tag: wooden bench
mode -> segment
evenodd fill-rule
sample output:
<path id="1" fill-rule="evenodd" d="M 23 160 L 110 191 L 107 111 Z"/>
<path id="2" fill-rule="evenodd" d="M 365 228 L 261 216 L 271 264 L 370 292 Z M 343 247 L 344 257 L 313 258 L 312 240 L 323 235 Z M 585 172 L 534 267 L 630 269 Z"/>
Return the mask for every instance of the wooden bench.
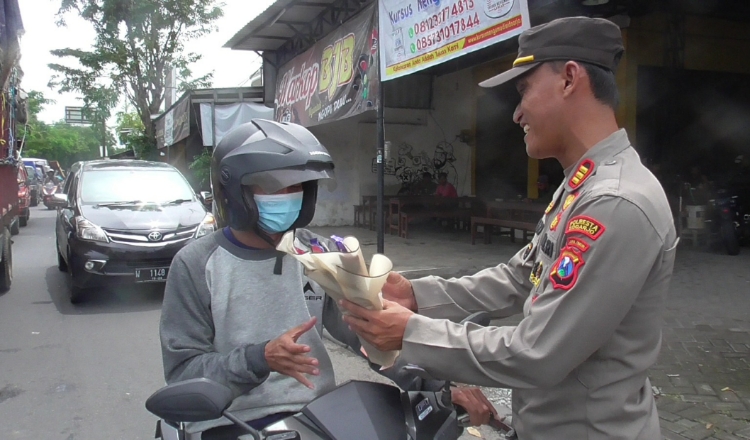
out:
<path id="1" fill-rule="evenodd" d="M 533 222 L 505 219 L 501 219 L 486 217 L 477 217 L 471 216 L 471 244 L 475 244 L 478 226 L 480 225 L 484 226 L 483 236 L 485 245 L 491 243 L 492 227 L 509 228 L 511 242 L 515 242 L 515 230 L 523 230 L 524 244 L 530 240 L 534 236 L 537 224 Z"/>
<path id="2" fill-rule="evenodd" d="M 408 225 L 410 220 L 429 218 L 443 218 L 458 221 L 462 218 L 469 218 L 471 215 L 471 209 L 461 208 L 455 208 L 453 209 L 448 209 L 436 210 L 432 209 L 420 210 L 402 210 L 399 214 L 398 228 L 399 236 L 403 238 L 408 238 Z"/>

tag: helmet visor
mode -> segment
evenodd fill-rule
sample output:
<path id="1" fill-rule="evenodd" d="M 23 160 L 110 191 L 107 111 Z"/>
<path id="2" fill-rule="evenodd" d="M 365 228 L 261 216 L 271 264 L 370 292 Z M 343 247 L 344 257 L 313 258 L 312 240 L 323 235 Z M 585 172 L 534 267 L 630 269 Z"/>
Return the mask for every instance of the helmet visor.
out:
<path id="1" fill-rule="evenodd" d="M 316 181 L 326 180 L 330 183 L 335 181 L 333 169 L 287 168 L 260 172 L 246 175 L 242 177 L 241 184 L 249 186 L 258 186 L 267 194 L 272 194 L 277 192 L 282 189 L 309 181 L 318 180 Z"/>

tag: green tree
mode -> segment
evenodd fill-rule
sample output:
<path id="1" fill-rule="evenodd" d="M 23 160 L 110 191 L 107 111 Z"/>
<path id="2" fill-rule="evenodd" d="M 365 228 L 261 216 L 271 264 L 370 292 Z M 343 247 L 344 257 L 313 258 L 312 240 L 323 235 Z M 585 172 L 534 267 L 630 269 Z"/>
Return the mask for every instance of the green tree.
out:
<path id="1" fill-rule="evenodd" d="M 24 140 L 24 147 L 22 153 L 24 157 L 36 157 L 59 161 L 62 166 L 67 168 L 73 163 L 80 160 L 91 160 L 99 157 L 99 147 L 100 143 L 99 134 L 90 127 L 82 126 L 75 126 L 60 122 L 49 124 L 39 121 L 38 116 L 45 105 L 54 102 L 45 98 L 41 92 L 30 91 L 28 101 L 28 123 L 19 131 Z"/>
<path id="2" fill-rule="evenodd" d="M 117 114 L 117 131 L 119 140 L 122 144 L 126 145 L 127 149 L 134 151 L 136 158 L 149 158 L 145 157 L 149 151 L 149 140 L 145 132 L 145 128 L 138 114 L 133 112 L 124 111 Z"/>
<path id="3" fill-rule="evenodd" d="M 150 117 L 160 112 L 165 97 L 165 74 L 169 65 L 176 67 L 182 82 L 182 88 L 209 87 L 212 74 L 193 79 L 190 65 L 200 59 L 200 55 L 187 51 L 185 47 L 186 42 L 204 35 L 214 30 L 213 22 L 223 14 L 216 0 L 62 0 L 59 16 L 62 25 L 67 14 L 75 13 L 93 26 L 96 36 L 92 50 L 66 48 L 52 51 L 53 55 L 74 61 L 75 67 L 58 64 L 49 64 L 57 74 L 51 82 L 62 91 L 80 92 L 85 98 L 87 108 L 95 109 L 103 114 L 115 108 L 112 99 L 122 93 L 135 108 L 144 128 L 147 150 L 156 148 L 155 130 Z"/>

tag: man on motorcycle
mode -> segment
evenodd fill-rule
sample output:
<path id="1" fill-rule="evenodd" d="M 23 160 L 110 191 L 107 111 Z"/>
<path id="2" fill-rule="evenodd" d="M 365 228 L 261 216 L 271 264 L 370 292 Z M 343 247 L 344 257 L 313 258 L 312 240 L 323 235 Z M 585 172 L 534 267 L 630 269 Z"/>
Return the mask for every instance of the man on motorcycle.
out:
<path id="1" fill-rule="evenodd" d="M 313 219 L 319 180 L 333 178 L 333 163 L 327 151 L 310 132 L 300 126 L 264 120 L 254 120 L 238 127 L 225 136 L 213 152 L 211 170 L 216 217 L 222 229 L 185 247 L 174 257 L 165 289 L 160 328 L 165 378 L 168 383 L 203 377 L 225 384 L 234 392 L 235 398 L 229 410 L 258 430 L 298 411 L 311 400 L 333 389 L 336 385 L 331 360 L 322 341 L 322 327 L 358 353 L 360 346 L 356 335 L 347 329 L 336 305 L 317 284 L 306 278 L 300 263 L 275 249 L 283 234 L 295 228 L 297 235 L 314 236 L 303 228 Z M 461 388 L 452 394 L 454 402 L 466 408 L 474 424 L 487 423 L 495 410 L 478 389 Z M 224 418 L 210 421 L 187 424 L 188 433 L 202 433 L 202 440 L 234 439 L 245 433 Z M 403 384 L 407 378 L 398 375 L 394 366 L 386 375 Z"/>
<path id="2" fill-rule="evenodd" d="M 57 178 L 55 176 L 55 171 L 51 169 L 48 169 L 43 183 L 44 186 L 53 185 L 57 186 L 59 182 Z"/>

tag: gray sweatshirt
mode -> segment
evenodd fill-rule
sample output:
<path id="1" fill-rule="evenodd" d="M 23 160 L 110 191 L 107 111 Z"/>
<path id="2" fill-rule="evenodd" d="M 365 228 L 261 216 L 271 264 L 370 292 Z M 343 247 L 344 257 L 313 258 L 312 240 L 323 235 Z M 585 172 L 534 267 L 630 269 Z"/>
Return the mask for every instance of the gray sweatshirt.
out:
<path id="1" fill-rule="evenodd" d="M 254 420 L 274 413 L 299 411 L 304 405 L 335 387 L 333 368 L 321 337 L 323 325 L 335 337 L 356 350 L 360 347 L 356 336 L 345 328 L 336 305 L 317 284 L 306 278 L 301 265 L 290 256 L 283 256 L 282 275 L 273 275 L 278 251 L 245 249 L 231 243 L 220 230 L 183 248 L 172 261 L 165 291 L 160 326 L 164 370 L 167 383 L 203 377 L 228 385 L 236 396 L 229 410 L 244 420 Z M 266 342 L 309 320 L 312 315 L 318 318 L 317 327 L 301 336 L 298 342 L 312 347 L 309 355 L 319 360 L 320 376 L 309 376 L 316 388 L 311 391 L 293 378 L 270 371 L 264 353 Z M 200 432 L 216 426 L 231 424 L 227 418 L 188 424 L 188 432 Z M 299 229 L 298 234 L 310 234 Z"/>

